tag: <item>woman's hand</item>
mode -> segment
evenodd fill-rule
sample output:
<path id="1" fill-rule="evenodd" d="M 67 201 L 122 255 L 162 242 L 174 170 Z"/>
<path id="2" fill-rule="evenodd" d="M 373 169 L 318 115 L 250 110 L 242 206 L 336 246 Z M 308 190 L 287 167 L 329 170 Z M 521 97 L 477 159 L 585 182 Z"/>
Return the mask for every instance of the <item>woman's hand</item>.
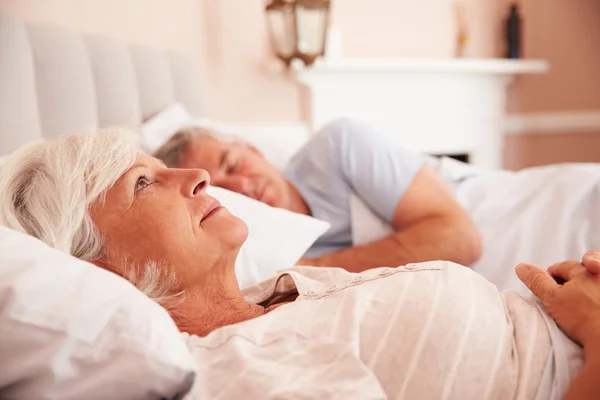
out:
<path id="1" fill-rule="evenodd" d="M 574 261 L 567 261 L 553 265 L 546 271 L 539 267 L 531 264 L 521 264 L 516 267 L 516 272 L 519 278 L 542 302 L 549 314 L 557 323 L 566 334 L 586 348 L 592 347 L 597 348 L 600 344 L 600 251 L 590 251 L 584 255 L 582 262 Z"/>

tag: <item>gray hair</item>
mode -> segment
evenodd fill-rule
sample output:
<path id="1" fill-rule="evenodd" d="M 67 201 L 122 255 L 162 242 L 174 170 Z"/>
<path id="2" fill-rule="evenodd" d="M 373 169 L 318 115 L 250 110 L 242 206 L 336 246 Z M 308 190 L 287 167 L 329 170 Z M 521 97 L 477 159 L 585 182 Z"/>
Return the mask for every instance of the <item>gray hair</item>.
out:
<path id="1" fill-rule="evenodd" d="M 234 136 L 228 135 L 202 127 L 186 127 L 177 131 L 162 145 L 153 153 L 153 158 L 154 157 L 162 161 L 170 168 L 175 168 L 180 166 L 183 157 L 189 146 L 197 139 L 203 137 L 208 137 L 226 142 L 230 142 L 239 141 Z"/>
<path id="2" fill-rule="evenodd" d="M 94 129 L 89 131 L 61 136 L 57 139 L 33 143 L 13 153 L 0 168 L 0 224 L 35 237 L 52 247 L 86 261 L 93 261 L 103 256 L 107 250 L 102 237 L 95 227 L 90 214 L 90 208 L 97 201 L 104 201 L 104 195 L 133 164 L 137 156 L 139 136 L 135 132 L 124 129 Z M 124 276 L 149 297 L 164 306 L 180 295 L 172 293 L 172 279 L 162 279 L 159 266 L 154 263 L 147 263 L 141 270 L 131 266 L 125 268 Z"/>

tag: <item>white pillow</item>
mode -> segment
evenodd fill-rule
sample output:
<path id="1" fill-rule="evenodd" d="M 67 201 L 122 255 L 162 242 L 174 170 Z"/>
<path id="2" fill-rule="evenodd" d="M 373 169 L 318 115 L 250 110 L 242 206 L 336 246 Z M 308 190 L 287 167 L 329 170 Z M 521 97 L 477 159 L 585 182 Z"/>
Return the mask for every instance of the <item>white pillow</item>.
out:
<path id="1" fill-rule="evenodd" d="M 384 237 L 388 236 L 394 232 L 394 228 L 391 224 L 380 217 L 374 212 L 363 202 L 361 198 L 354 194 L 351 194 L 350 199 L 351 226 L 352 228 L 352 242 L 354 246 L 361 246 L 369 244 Z"/>
<path id="2" fill-rule="evenodd" d="M 182 397 L 191 388 L 195 374 L 195 364 L 175 324 L 165 310 L 120 277 L 47 246 L 37 239 L 0 226 L 0 392 L 3 398 L 107 399 L 122 398 L 150 399 Z"/>
<path id="3" fill-rule="evenodd" d="M 265 158 L 279 170 L 283 171 L 289 161 L 308 141 L 310 137 L 310 132 L 307 126 L 303 124 L 297 123 L 280 124 L 274 123 L 254 125 L 255 124 L 248 124 L 230 123 L 205 119 L 196 119 L 191 122 L 189 126 L 195 126 L 204 127 L 213 131 L 219 134 L 225 135 L 250 144 L 254 146 L 263 154 Z"/>
<path id="4" fill-rule="evenodd" d="M 329 229 L 330 223 L 318 219 L 279 208 L 275 208 L 243 195 L 218 187 L 211 186 L 207 189 L 209 194 L 217 199 L 234 215 L 245 221 L 249 229 L 249 235 L 247 241 L 242 247 L 236 263 L 236 275 L 241 288 L 263 281 L 273 276 L 277 271 L 293 267 L 299 259 L 321 235 Z"/>
<path id="5" fill-rule="evenodd" d="M 307 126 L 299 123 L 293 124 L 248 124 L 230 123 L 203 118 L 194 118 L 180 102 L 169 106 L 144 123 L 139 129 L 144 143 L 144 150 L 152 154 L 178 130 L 185 127 L 202 127 L 223 135 L 252 144 L 263 153 L 267 160 L 280 170 L 284 169 L 291 157 L 308 141 L 310 134 Z"/>
<path id="6" fill-rule="evenodd" d="M 182 103 L 176 103 L 169 106 L 142 124 L 140 128 L 140 133 L 142 137 L 144 150 L 151 154 L 155 151 L 163 144 L 178 130 L 188 125 L 195 119 L 188 111 Z"/>

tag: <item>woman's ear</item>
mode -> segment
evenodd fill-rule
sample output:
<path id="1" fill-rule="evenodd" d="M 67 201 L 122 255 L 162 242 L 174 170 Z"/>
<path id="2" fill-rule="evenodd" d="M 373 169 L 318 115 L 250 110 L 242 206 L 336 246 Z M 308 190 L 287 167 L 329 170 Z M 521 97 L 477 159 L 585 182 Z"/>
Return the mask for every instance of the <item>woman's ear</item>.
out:
<path id="1" fill-rule="evenodd" d="M 94 260 L 91 261 L 91 263 L 98 267 L 105 269 L 107 269 L 107 265 L 106 260 L 104 256 L 101 257 L 101 258 Z"/>
<path id="2" fill-rule="evenodd" d="M 95 260 L 91 261 L 91 263 L 98 267 L 108 271 L 114 273 L 119 276 L 123 277 L 123 271 L 119 271 L 119 269 L 114 267 L 113 263 L 108 262 L 108 258 L 105 254 Z"/>

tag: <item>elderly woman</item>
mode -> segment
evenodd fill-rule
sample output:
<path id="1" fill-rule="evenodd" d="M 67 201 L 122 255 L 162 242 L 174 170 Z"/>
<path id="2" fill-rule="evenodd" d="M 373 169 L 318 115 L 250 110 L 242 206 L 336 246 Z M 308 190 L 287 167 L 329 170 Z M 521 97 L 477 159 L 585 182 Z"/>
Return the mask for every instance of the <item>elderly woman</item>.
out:
<path id="1" fill-rule="evenodd" d="M 126 131 L 106 130 L 65 136 L 55 140 L 34 144 L 14 154 L 0 172 L 0 224 L 28 233 L 59 249 L 126 278 L 169 311 L 198 362 L 199 374 L 195 388 L 202 398 L 314 398 L 499 399 L 557 399 L 563 396 L 582 363 L 582 349 L 559 330 L 535 299 L 500 291 L 469 269 L 445 261 L 375 269 L 357 275 L 341 269 L 297 267 L 241 292 L 236 279 L 233 263 L 247 235 L 247 226 L 205 192 L 211 180 L 204 170 L 170 169 L 155 159 L 138 152 L 134 134 Z"/>

